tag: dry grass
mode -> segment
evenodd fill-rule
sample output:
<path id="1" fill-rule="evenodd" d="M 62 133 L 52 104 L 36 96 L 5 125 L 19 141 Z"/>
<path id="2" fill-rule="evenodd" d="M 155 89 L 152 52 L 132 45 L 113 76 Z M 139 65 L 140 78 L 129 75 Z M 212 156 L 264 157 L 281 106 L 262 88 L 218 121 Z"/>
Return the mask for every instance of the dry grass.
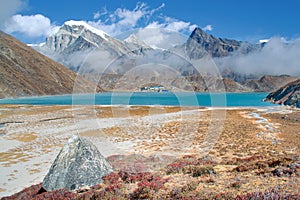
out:
<path id="1" fill-rule="evenodd" d="M 132 148 L 123 146 L 129 155 L 111 162 L 116 169 L 121 169 L 125 166 L 132 166 L 132 162 L 136 163 L 150 171 L 159 171 L 164 178 L 169 178 L 165 186 L 168 191 L 182 191 L 191 190 L 195 193 L 208 197 L 212 194 L 219 194 L 221 190 L 233 196 L 259 190 L 264 191 L 270 188 L 279 187 L 281 191 L 292 193 L 299 190 L 299 176 L 295 174 L 291 176 L 274 176 L 271 172 L 276 169 L 284 169 L 291 163 L 295 162 L 295 156 L 299 155 L 300 144 L 299 139 L 299 132 L 300 112 L 296 111 L 288 114 L 268 113 L 258 111 L 254 109 L 228 109 L 215 111 L 203 109 L 183 108 L 187 110 L 194 110 L 182 115 L 180 107 L 143 107 L 137 106 L 125 107 L 121 106 L 111 107 L 92 106 L 86 107 L 77 106 L 75 111 L 79 120 L 91 117 L 96 113 L 97 118 L 118 118 L 125 117 L 125 123 L 96 129 L 79 131 L 80 135 L 91 139 L 103 136 L 115 142 L 116 146 L 125 142 L 132 144 Z M 71 106 L 58 106 L 32 107 L 28 106 L 22 109 L 17 106 L 11 108 L 12 112 L 6 112 L 9 118 L 3 120 L 20 119 L 30 114 L 31 123 L 10 124 L 11 127 L 41 126 L 46 124 L 50 127 L 55 127 L 61 123 L 73 123 L 72 118 L 63 118 L 63 121 L 43 121 L 43 119 L 58 119 L 72 114 Z M 0 153 L 0 163 L 5 167 L 16 165 L 19 162 L 24 162 L 31 159 L 32 143 L 41 147 L 40 151 L 44 153 L 50 152 L 53 148 L 61 147 L 66 140 L 42 142 L 40 132 L 25 132 L 25 134 L 11 134 L 3 136 L 10 140 L 14 140 L 24 143 L 23 149 L 18 148 Z M 162 169 L 176 157 L 180 158 L 184 155 L 190 155 L 197 159 L 203 156 L 217 163 L 212 166 L 214 174 L 197 177 L 182 173 L 166 175 Z M 281 141 L 275 144 L 267 137 L 259 138 L 257 133 L 269 131 L 263 124 L 259 124 L 255 118 L 251 117 L 251 112 L 256 112 L 274 126 L 274 130 L 269 136 Z M 223 122 L 223 129 L 219 134 L 212 135 L 218 139 L 213 143 L 214 139 L 209 140 L 208 130 L 214 125 L 218 126 Z M 164 113 L 175 113 L 165 118 L 143 118 Z M 38 172 L 40 165 L 35 165 L 28 173 Z M 200 170 L 202 166 L 195 166 L 190 170 Z M 227 113 L 224 122 L 220 113 Z M 164 195 L 163 191 L 159 191 L 156 195 Z M 274 162 L 279 161 L 279 165 L 270 165 Z M 133 191 L 136 186 L 127 186 Z M 203 152 L 203 147 L 211 147 Z M 130 154 L 137 155 L 133 160 Z M 159 157 L 150 157 L 154 154 Z M 247 160 L 244 163 L 238 160 Z"/>
<path id="2" fill-rule="evenodd" d="M 37 137 L 37 133 L 31 132 L 33 133 L 27 133 L 17 134 L 7 138 L 11 140 L 16 140 L 22 142 L 30 142 L 34 141 Z"/>

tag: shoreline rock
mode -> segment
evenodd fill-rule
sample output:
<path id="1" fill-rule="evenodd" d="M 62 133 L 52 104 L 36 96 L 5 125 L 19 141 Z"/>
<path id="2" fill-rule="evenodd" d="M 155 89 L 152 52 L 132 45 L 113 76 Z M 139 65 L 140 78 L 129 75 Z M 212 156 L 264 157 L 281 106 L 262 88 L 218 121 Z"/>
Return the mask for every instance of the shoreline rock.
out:
<path id="1" fill-rule="evenodd" d="M 290 106 L 300 108 L 300 79 L 290 83 L 271 93 L 265 98 L 265 101 L 268 101 L 277 104 L 287 105 Z"/>

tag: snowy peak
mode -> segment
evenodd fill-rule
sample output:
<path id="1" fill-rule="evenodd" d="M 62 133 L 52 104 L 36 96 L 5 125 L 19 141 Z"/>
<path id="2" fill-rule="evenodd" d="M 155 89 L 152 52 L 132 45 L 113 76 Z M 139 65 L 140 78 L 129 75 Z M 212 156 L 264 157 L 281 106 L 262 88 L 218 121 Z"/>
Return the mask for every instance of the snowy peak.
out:
<path id="1" fill-rule="evenodd" d="M 81 49 L 83 51 L 89 49 L 95 48 L 99 48 L 99 45 L 106 42 L 109 43 L 114 40 L 113 38 L 103 31 L 98 29 L 91 26 L 87 23 L 83 21 L 77 21 L 71 20 L 64 23 L 60 28 L 57 33 L 51 36 L 47 37 L 45 46 L 51 51 L 49 52 L 43 52 L 46 54 L 58 53 L 62 53 L 66 50 L 71 52 L 72 50 L 76 51 Z"/>
<path id="2" fill-rule="evenodd" d="M 267 43 L 271 40 L 269 39 L 263 39 L 259 40 L 260 45 L 261 44 L 264 43 Z"/>
<path id="3" fill-rule="evenodd" d="M 124 42 L 114 38 L 110 36 L 103 31 L 96 28 L 83 21 L 76 21 L 72 20 L 64 23 L 56 33 L 46 38 L 46 44 L 39 47 L 34 47 L 35 49 L 61 63 L 67 66 L 72 70 L 77 71 L 81 65 L 84 59 L 89 53 L 93 51 L 104 52 L 102 56 L 104 60 L 110 60 L 116 57 L 126 54 L 134 54 L 130 47 L 127 46 Z"/>
<path id="4" fill-rule="evenodd" d="M 108 34 L 103 31 L 93 27 L 87 23 L 83 21 L 77 21 L 72 20 L 65 22 L 62 28 L 65 26 L 71 27 L 74 31 L 80 34 L 82 30 L 87 30 L 101 37 L 106 40 L 110 37 Z"/>
<path id="5" fill-rule="evenodd" d="M 139 39 L 135 34 L 132 34 L 130 35 L 124 40 L 125 42 L 134 44 L 146 47 L 149 47 L 146 43 Z"/>
<path id="6" fill-rule="evenodd" d="M 132 34 L 127 37 L 127 38 L 123 40 L 124 44 L 125 45 L 134 53 L 138 55 L 144 54 L 145 52 L 143 51 L 153 50 L 153 48 L 148 45 L 137 37 L 135 34 Z"/>

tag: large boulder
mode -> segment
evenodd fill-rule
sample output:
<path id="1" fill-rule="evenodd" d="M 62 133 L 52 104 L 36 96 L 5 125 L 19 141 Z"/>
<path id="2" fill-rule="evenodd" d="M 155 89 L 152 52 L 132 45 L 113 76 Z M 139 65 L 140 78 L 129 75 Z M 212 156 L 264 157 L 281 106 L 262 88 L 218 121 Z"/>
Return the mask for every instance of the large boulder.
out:
<path id="1" fill-rule="evenodd" d="M 102 182 L 102 177 L 112 172 L 113 170 L 112 166 L 107 162 L 103 156 L 99 151 L 91 142 L 86 139 L 82 138 L 78 136 L 73 136 L 68 142 L 61 150 L 48 172 L 43 181 L 43 188 L 48 191 L 55 190 L 63 188 L 67 188 L 71 190 L 75 190 L 80 188 L 84 186 L 91 186 Z"/>

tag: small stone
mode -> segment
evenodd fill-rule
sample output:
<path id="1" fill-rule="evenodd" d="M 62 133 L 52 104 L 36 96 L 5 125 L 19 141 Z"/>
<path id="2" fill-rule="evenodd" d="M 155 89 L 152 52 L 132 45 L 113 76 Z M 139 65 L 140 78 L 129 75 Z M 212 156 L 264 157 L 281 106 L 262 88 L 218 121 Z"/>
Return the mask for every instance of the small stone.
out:
<path id="1" fill-rule="evenodd" d="M 98 184 L 102 182 L 102 177 L 112 172 L 113 170 L 112 166 L 110 165 L 99 151 L 91 142 L 86 139 L 82 138 L 78 136 L 74 136 L 69 139 L 68 143 L 63 147 L 50 168 L 48 173 L 45 177 L 43 181 L 43 188 L 49 191 L 55 190 L 63 188 L 67 188 L 71 190 L 75 190 L 79 189 L 83 187 L 90 186 Z"/>

